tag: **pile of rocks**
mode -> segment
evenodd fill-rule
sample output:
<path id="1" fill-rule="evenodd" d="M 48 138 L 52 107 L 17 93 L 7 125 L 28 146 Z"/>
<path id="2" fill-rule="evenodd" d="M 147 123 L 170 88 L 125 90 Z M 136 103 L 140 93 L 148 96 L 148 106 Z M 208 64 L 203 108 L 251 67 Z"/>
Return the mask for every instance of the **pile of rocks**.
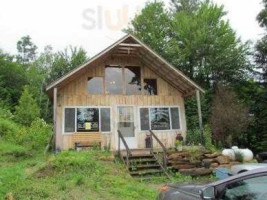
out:
<path id="1" fill-rule="evenodd" d="M 212 153 L 205 150 L 206 151 L 199 151 L 197 157 L 196 155 L 193 159 L 192 157 L 189 152 L 190 151 L 173 152 L 169 152 L 168 155 L 168 162 L 169 166 L 175 170 L 179 171 L 181 174 L 194 176 L 205 175 L 211 174 L 215 169 L 220 167 L 223 168 L 231 168 L 232 165 L 239 164 L 239 162 L 233 161 L 230 160 L 230 158 L 219 153 Z"/>

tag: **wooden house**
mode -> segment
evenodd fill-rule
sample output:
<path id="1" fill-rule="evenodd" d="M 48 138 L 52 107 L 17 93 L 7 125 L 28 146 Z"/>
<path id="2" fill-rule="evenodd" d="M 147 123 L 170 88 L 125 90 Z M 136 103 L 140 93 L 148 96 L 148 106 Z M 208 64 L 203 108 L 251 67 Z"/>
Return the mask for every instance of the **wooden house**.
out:
<path id="1" fill-rule="evenodd" d="M 184 103 L 184 99 L 192 95 L 197 95 L 199 98 L 199 92 L 204 92 L 203 89 L 174 67 L 137 38 L 129 34 L 125 36 L 92 58 L 87 62 L 47 86 L 47 92 L 53 101 L 54 109 L 54 128 L 56 148 L 62 150 L 74 149 L 75 144 L 87 144 L 91 143 L 100 144 L 102 148 L 106 147 L 114 151 L 118 150 L 120 141 L 119 138 L 123 139 L 127 144 L 130 149 L 142 149 L 146 147 L 145 140 L 150 129 L 165 147 L 173 147 L 175 142 L 176 135 L 180 132 L 185 139 L 186 135 L 186 120 Z M 123 138 L 119 137 L 119 131 Z M 199 112 L 200 116 L 201 123 L 201 112 Z"/>

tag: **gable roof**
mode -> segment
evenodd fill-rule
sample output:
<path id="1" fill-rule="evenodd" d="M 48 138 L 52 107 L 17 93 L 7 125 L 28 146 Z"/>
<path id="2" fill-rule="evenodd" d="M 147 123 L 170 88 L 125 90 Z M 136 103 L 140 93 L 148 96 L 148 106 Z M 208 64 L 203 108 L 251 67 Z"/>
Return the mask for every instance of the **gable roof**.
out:
<path id="1" fill-rule="evenodd" d="M 69 72 L 65 75 L 56 80 L 50 84 L 46 88 L 46 90 L 49 94 L 53 88 L 58 87 L 69 79 L 80 73 L 87 67 L 98 61 L 102 58 L 108 53 L 112 53 L 120 55 L 127 55 L 132 54 L 138 57 L 154 71 L 158 75 L 177 89 L 185 96 L 190 96 L 194 94 L 195 90 L 199 90 L 204 93 L 205 93 L 204 89 L 203 89 L 188 77 L 179 70 L 173 66 L 149 47 L 134 36 L 130 34 L 127 34 L 116 42 L 111 45 L 90 59 L 85 63 Z"/>

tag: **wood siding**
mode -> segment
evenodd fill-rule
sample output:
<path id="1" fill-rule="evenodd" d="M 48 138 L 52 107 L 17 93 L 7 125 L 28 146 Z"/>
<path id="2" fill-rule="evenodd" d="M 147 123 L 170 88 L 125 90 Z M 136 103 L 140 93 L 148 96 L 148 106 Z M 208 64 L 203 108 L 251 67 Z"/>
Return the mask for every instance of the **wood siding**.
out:
<path id="1" fill-rule="evenodd" d="M 147 66 L 143 65 L 143 62 L 133 57 L 112 57 L 110 56 L 101 62 L 92 66 L 88 66 L 84 73 L 74 80 L 72 80 L 63 87 L 58 89 L 57 125 L 57 129 L 61 134 L 61 138 L 59 144 L 62 149 L 66 149 L 73 148 L 72 139 L 72 134 L 67 135 L 63 133 L 63 111 L 64 107 L 87 106 L 111 106 L 111 133 L 102 133 L 102 145 L 105 146 L 110 145 L 111 150 L 116 150 L 117 140 L 117 105 L 128 105 L 135 106 L 136 134 L 138 141 L 138 148 L 145 148 L 145 142 L 146 132 L 140 131 L 140 127 L 138 107 L 143 106 L 180 106 L 181 122 L 181 131 L 184 137 L 186 133 L 186 125 L 184 103 L 184 99 L 179 91 L 163 79 L 165 77 L 160 77 Z M 87 89 L 87 83 L 88 77 L 104 77 L 105 73 L 105 65 L 136 66 L 141 66 L 141 81 L 145 78 L 153 78 L 157 79 L 158 95 L 153 96 L 145 95 L 110 95 L 106 94 L 100 95 L 89 95 Z M 176 131 L 155 131 L 155 133 L 163 143 L 168 147 L 174 146 L 175 137 L 177 133 Z"/>

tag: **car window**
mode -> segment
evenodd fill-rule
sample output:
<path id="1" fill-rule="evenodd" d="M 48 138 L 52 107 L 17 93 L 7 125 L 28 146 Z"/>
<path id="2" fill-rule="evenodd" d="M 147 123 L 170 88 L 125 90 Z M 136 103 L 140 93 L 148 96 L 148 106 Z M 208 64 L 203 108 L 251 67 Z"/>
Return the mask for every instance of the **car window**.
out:
<path id="1" fill-rule="evenodd" d="M 227 185 L 220 198 L 222 200 L 267 200 L 267 176 L 262 176 L 260 177 L 256 177 L 232 183 L 228 185 Z"/>

